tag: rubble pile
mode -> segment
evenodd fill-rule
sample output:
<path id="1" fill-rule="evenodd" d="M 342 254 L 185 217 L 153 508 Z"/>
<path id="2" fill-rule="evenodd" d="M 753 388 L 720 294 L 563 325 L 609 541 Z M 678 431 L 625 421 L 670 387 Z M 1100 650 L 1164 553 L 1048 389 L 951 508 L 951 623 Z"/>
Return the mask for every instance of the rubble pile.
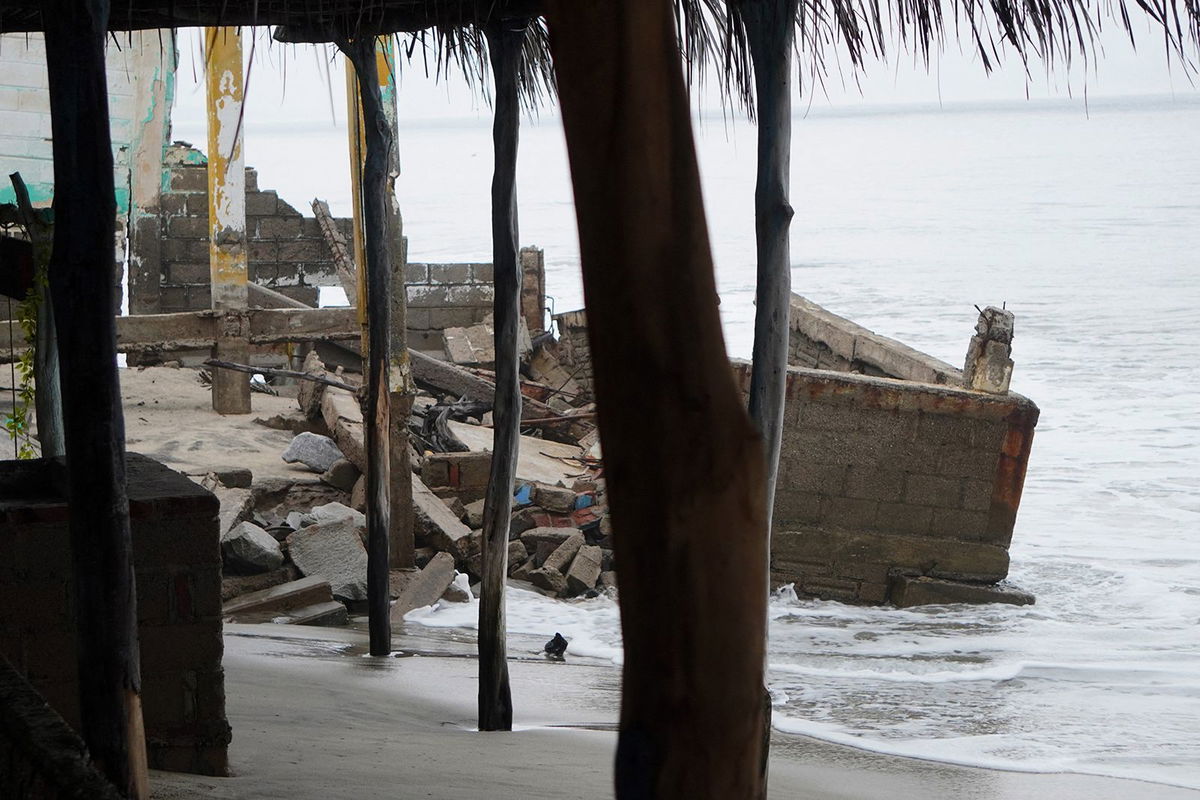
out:
<path id="1" fill-rule="evenodd" d="M 220 528 L 224 568 L 224 614 L 232 622 L 271 621 L 301 624 L 346 624 L 350 613 L 361 612 L 366 596 L 365 450 L 363 416 L 358 396 L 350 390 L 307 380 L 300 381 L 297 413 L 260 421 L 264 424 L 297 432 L 281 457 L 312 476 L 254 482 L 245 470 L 213 471 L 202 480 L 221 499 Z M 592 406 L 557 358 L 553 338 L 543 337 L 524 346 L 522 391 L 526 399 L 510 529 L 507 571 L 511 582 L 556 598 L 592 597 L 616 589 L 615 562 Z M 416 569 L 392 571 L 393 620 L 432 603 L 469 601 L 482 577 L 481 550 L 485 491 L 491 464 L 491 363 L 485 347 L 490 330 L 447 331 L 446 361 L 414 355 L 414 374 L 419 388 L 409 425 Z M 327 368 L 314 351 L 305 361 L 304 372 L 355 387 L 360 377 Z"/>

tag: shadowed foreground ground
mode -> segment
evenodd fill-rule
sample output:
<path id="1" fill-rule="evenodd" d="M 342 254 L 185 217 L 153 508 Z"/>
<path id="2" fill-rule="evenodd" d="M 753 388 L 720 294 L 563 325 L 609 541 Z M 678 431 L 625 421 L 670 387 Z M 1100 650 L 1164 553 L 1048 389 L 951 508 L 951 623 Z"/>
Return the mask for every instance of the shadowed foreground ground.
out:
<path id="1" fill-rule="evenodd" d="M 366 634 L 347 630 L 268 625 L 227 625 L 225 659 L 228 714 L 234 733 L 229 757 L 235 776 L 226 780 L 155 772 L 153 797 L 163 800 L 190 798 L 279 798 L 287 800 L 338 798 L 442 798 L 458 800 L 611 798 L 611 774 L 619 696 L 619 671 L 608 665 L 519 660 L 512 664 L 516 731 L 510 734 L 474 732 L 476 674 L 472 642 L 455 633 L 418 631 L 395 640 L 403 655 L 380 660 L 366 655 Z M 1085 776 L 1028 774 L 966 768 L 873 754 L 778 733 L 773 744 L 770 793 L 774 798 L 870 798 L 916 796 L 928 800 L 970 797 L 1000 800 L 1051 797 L 1057 800 L 1200 799 L 1199 792 L 1146 783 Z"/>

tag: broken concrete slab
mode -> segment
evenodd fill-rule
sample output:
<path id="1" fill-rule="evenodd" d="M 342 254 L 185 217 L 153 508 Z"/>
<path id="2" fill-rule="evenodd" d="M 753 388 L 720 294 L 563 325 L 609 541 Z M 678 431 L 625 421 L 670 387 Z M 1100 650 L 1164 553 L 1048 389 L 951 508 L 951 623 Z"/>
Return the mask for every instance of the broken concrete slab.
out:
<path id="1" fill-rule="evenodd" d="M 331 587 L 326 579 L 315 577 L 308 577 L 245 594 L 225 603 L 222 609 L 223 616 L 233 621 L 244 622 L 262 621 L 281 614 L 293 609 L 325 602 L 332 600 Z"/>
<path id="2" fill-rule="evenodd" d="M 347 625 L 349 621 L 347 608 L 344 604 L 335 600 L 301 607 L 290 611 L 282 617 L 277 617 L 273 621 L 289 624 L 330 627 L 338 627 Z"/>
<path id="3" fill-rule="evenodd" d="M 583 534 L 577 532 L 561 543 L 543 563 L 543 569 L 551 569 L 562 573 L 566 572 L 578 552 L 585 543 Z"/>
<path id="4" fill-rule="evenodd" d="M 292 564 L 286 564 L 278 569 L 266 573 L 255 575 L 230 575 L 222 577 L 222 588 L 221 593 L 222 603 L 248 593 L 276 586 L 296 580 L 301 577 L 298 571 Z"/>
<path id="5" fill-rule="evenodd" d="M 491 324 L 486 323 L 467 327 L 448 327 L 443 330 L 445 353 L 448 361 L 457 365 L 491 369 L 495 366 L 494 330 Z"/>
<path id="6" fill-rule="evenodd" d="M 230 571 L 238 573 L 259 573 L 272 571 L 282 566 L 284 557 L 277 541 L 265 530 L 252 522 L 244 521 L 231 528 L 220 540 L 225 564 Z"/>
<path id="7" fill-rule="evenodd" d="M 217 487 L 212 490 L 219 502 L 218 527 L 219 537 L 223 538 L 233 527 L 251 518 L 254 508 L 252 492 L 247 489 L 233 489 Z"/>
<path id="8" fill-rule="evenodd" d="M 329 469 L 334 463 L 343 457 L 342 452 L 333 439 L 313 433 L 300 433 L 295 436 L 281 457 L 286 463 L 300 463 L 315 472 L 322 473 Z"/>
<path id="9" fill-rule="evenodd" d="M 581 594 L 593 588 L 601 572 L 601 548 L 590 545 L 583 545 L 576 554 L 566 575 L 567 583 L 567 590 L 570 595 L 576 595 Z"/>
<path id="10" fill-rule="evenodd" d="M 365 513 L 366 507 L 366 475 L 360 475 L 351 492 L 350 505 L 356 510 Z"/>
<path id="11" fill-rule="evenodd" d="M 415 609 L 433 605 L 439 600 L 454 580 L 456 575 L 454 558 L 448 553 L 437 553 L 424 568 L 410 582 L 391 607 L 391 621 L 394 626 L 403 620 L 404 615 Z"/>
<path id="12" fill-rule="evenodd" d="M 534 557 L 527 557 L 523 562 L 516 566 L 510 573 L 510 578 L 514 580 L 523 581 L 529 581 L 529 577 L 536 568 Z"/>
<path id="13" fill-rule="evenodd" d="M 601 572 L 598 582 L 599 588 L 606 591 L 617 589 L 617 572 L 609 570 Z"/>
<path id="14" fill-rule="evenodd" d="M 1034 596 L 1018 588 L 1001 584 L 982 584 L 938 579 L 925 576 L 910 576 L 899 575 L 891 577 L 889 598 L 899 609 L 923 605 L 966 603 L 972 604 L 999 603 L 1017 605 L 1026 605 L 1035 603 Z"/>
<path id="15" fill-rule="evenodd" d="M 299 570 L 307 576 L 320 576 L 329 582 L 334 596 L 344 600 L 365 600 L 367 596 L 367 556 L 357 524 L 349 520 L 332 520 L 315 524 L 288 536 L 286 540 L 290 557 Z"/>
<path id="16" fill-rule="evenodd" d="M 527 530 L 520 535 L 520 540 L 530 554 L 535 553 L 543 543 L 550 543 L 556 548 L 576 534 L 583 534 L 579 529 L 571 527 L 535 527 Z"/>
<path id="17" fill-rule="evenodd" d="M 518 461 L 515 476 L 516 480 L 524 482 L 539 482 L 549 485 L 555 485 L 561 481 L 565 484 L 571 483 L 575 475 L 582 471 L 582 464 L 579 460 L 583 453 L 582 449 L 576 446 L 523 435 L 519 439 Z M 469 424 L 450 421 L 449 426 L 452 432 L 473 451 L 494 451 L 493 429 Z"/>
<path id="18" fill-rule="evenodd" d="M 414 474 L 411 478 L 414 513 L 414 526 L 417 534 L 425 537 L 429 544 L 440 551 L 450 553 L 457 561 L 467 558 L 466 546 L 471 530 L 451 511 L 449 507 L 430 490 L 421 479 Z"/>
<path id="19" fill-rule="evenodd" d="M 346 458 L 356 465 L 362 473 L 366 473 L 367 467 L 362 410 L 358 400 L 354 395 L 343 389 L 327 387 L 321 400 L 321 408 L 322 416 L 334 441 Z"/>
<path id="20" fill-rule="evenodd" d="M 354 487 L 362 473 L 357 466 L 347 459 L 339 459 L 330 466 L 321 476 L 321 480 L 337 488 L 347 492 L 352 492 Z"/>

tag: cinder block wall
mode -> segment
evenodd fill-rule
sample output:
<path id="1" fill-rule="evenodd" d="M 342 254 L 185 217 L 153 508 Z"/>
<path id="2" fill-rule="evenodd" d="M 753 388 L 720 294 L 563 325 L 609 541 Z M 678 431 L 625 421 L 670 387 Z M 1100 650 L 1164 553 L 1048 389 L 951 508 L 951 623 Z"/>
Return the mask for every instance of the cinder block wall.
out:
<path id="1" fill-rule="evenodd" d="M 594 385 L 586 313 L 585 309 L 555 314 L 553 320 L 557 323 L 560 343 L 559 352 L 561 362 L 571 373 L 575 382 L 589 395 L 594 395 Z"/>
<path id="2" fill-rule="evenodd" d="M 962 386 L 961 370 L 914 349 L 896 340 L 882 336 L 833 313 L 799 295 L 793 295 L 790 308 L 789 364 L 797 366 L 956 386 Z M 964 337 L 964 352 L 969 334 Z"/>
<path id="3" fill-rule="evenodd" d="M 773 520 L 771 573 L 773 584 L 794 583 L 799 593 L 851 602 L 886 603 L 896 576 L 927 576 L 974 583 L 993 583 L 1007 577 L 1008 553 L 1038 413 L 1037 405 L 1019 395 L 988 395 L 946 385 L 956 378 L 953 368 L 905 346 L 874 334 L 800 298 L 793 306 L 793 344 L 808 352 L 822 347 L 820 363 L 875 372 L 890 370 L 944 381 L 939 383 L 803 367 L 789 367 L 780 466 Z M 749 390 L 749 363 L 734 362 L 743 391 Z"/>
<path id="4" fill-rule="evenodd" d="M 493 281 L 493 265 L 489 263 L 410 263 L 406 265 L 405 278 L 407 290 L 407 318 L 409 345 L 417 349 L 440 352 L 442 348 L 442 330 L 451 327 L 463 327 L 479 324 L 493 309 L 494 292 Z"/>
<path id="5" fill-rule="evenodd" d="M 143 710 L 151 768 L 215 775 L 227 775 L 227 747 L 232 733 L 225 717 L 221 604 L 221 562 L 217 526 L 218 501 L 211 493 L 152 459 L 132 453 L 128 455 L 128 488 L 137 586 Z M 45 462 L 0 462 L 0 651 L 69 724 L 78 727 L 79 715 L 73 591 L 67 505 L 54 489 Z"/>
<path id="6" fill-rule="evenodd" d="M 164 313 L 211 308 L 208 225 L 207 164 L 204 154 L 193 148 L 177 145 L 167 149 L 163 191 L 160 200 L 159 284 L 132 288 L 131 307 L 135 313 Z M 271 190 L 259 189 L 256 170 L 246 168 L 246 203 L 249 280 L 316 307 L 320 286 L 339 285 L 331 253 L 324 240 L 317 218 L 304 216 Z M 338 218 L 337 223 L 349 241 L 351 233 L 351 220 Z"/>

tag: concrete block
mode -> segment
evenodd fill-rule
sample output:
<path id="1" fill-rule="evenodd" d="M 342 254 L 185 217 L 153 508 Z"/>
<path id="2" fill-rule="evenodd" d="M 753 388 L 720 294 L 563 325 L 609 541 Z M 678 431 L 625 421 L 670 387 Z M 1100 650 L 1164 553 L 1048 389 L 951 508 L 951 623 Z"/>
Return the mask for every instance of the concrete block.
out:
<path id="1" fill-rule="evenodd" d="M 344 604 L 335 600 L 306 606 L 289 611 L 284 618 L 278 618 L 274 620 L 290 624 L 330 627 L 338 627 L 347 625 L 349 621 L 347 608 Z"/>
<path id="2" fill-rule="evenodd" d="M 576 554 L 566 575 L 568 593 L 572 595 L 582 594 L 594 587 L 601 571 L 601 548 L 590 545 L 582 545 Z"/>
<path id="3" fill-rule="evenodd" d="M 244 594 L 228 602 L 223 606 L 222 613 L 226 618 L 232 618 L 236 621 L 252 621 L 256 618 L 269 618 L 295 608 L 332 601 L 331 587 L 328 581 L 320 577 L 313 576 Z"/>
<path id="4" fill-rule="evenodd" d="M 346 600 L 365 600 L 367 596 L 367 556 L 357 525 L 347 520 L 318 523 L 287 536 L 288 551 L 292 561 L 305 576 L 320 576 L 328 581 L 334 596 Z"/>
<path id="5" fill-rule="evenodd" d="M 396 625 L 403 620 L 404 615 L 415 609 L 433 605 L 439 600 L 454 580 L 456 574 L 454 557 L 447 553 L 443 552 L 435 555 L 429 562 L 405 588 L 392 606 L 391 613 L 392 624 Z"/>
<path id="6" fill-rule="evenodd" d="M 520 539 L 530 554 L 537 551 L 538 547 L 544 543 L 550 545 L 555 549 L 573 536 L 583 534 L 579 529 L 571 527 L 534 527 L 522 533 Z"/>
<path id="7" fill-rule="evenodd" d="M 918 506 L 901 503 L 894 503 L 884 502 L 879 504 L 876 522 L 874 527 L 882 531 L 893 531 L 903 534 L 924 534 L 928 533 L 932 520 L 934 508 L 924 506 Z"/>
<path id="8" fill-rule="evenodd" d="M 871 528 L 877 519 L 878 505 L 877 501 L 856 499 L 844 497 L 823 497 L 821 503 L 821 522 L 840 528 L 853 529 L 860 529 Z"/>
<path id="9" fill-rule="evenodd" d="M 567 580 L 556 568 L 544 566 L 529 572 L 529 581 L 535 586 L 555 596 L 563 595 L 567 588 Z"/>
<path id="10" fill-rule="evenodd" d="M 461 561 L 468 557 L 467 548 L 471 529 L 464 525 L 448 506 L 431 491 L 421 479 L 415 475 L 411 476 L 414 510 L 414 525 L 417 535 L 422 536 L 438 551 L 449 553 L 453 560 Z"/>
<path id="11" fill-rule="evenodd" d="M 1035 603 L 1034 596 L 1015 587 L 1004 585 L 994 585 L 935 579 L 930 577 L 897 575 L 893 578 L 891 584 L 890 599 L 899 609 L 922 605 L 964 603 L 974 604 L 999 603 L 1018 605 L 1026 605 Z"/>
<path id="12" fill-rule="evenodd" d="M 951 508 L 957 508 L 959 504 L 959 478 L 934 475 L 909 474 L 906 479 L 906 484 L 904 498 L 905 502 L 910 504 Z"/>
<path id="13" fill-rule="evenodd" d="M 904 491 L 904 473 L 897 470 L 870 469 L 860 466 L 847 467 L 844 491 L 846 497 L 891 502 L 900 501 Z"/>
<path id="14" fill-rule="evenodd" d="M 574 510 L 574 506 L 576 499 L 576 494 L 573 490 L 536 482 L 533 486 L 532 499 L 534 504 L 552 512 L 561 513 L 568 513 Z"/>
<path id="15" fill-rule="evenodd" d="M 238 524 L 250 518 L 253 512 L 253 501 L 251 489 L 229 488 L 218 486 L 212 490 L 220 504 L 218 519 L 218 537 L 223 540 L 226 534 Z"/>
<path id="16" fill-rule="evenodd" d="M 958 509 L 938 509 L 934 510 L 930 528 L 930 535 L 972 541 L 978 541 L 985 537 L 988 520 L 987 512 Z"/>
<path id="17" fill-rule="evenodd" d="M 561 573 L 565 573 L 585 541 L 583 533 L 577 532 L 562 542 L 544 562 L 543 567 L 554 570 Z"/>
<path id="18" fill-rule="evenodd" d="M 466 524 L 473 529 L 478 529 L 483 527 L 485 501 L 482 499 L 465 504 L 463 517 L 465 515 Z"/>

